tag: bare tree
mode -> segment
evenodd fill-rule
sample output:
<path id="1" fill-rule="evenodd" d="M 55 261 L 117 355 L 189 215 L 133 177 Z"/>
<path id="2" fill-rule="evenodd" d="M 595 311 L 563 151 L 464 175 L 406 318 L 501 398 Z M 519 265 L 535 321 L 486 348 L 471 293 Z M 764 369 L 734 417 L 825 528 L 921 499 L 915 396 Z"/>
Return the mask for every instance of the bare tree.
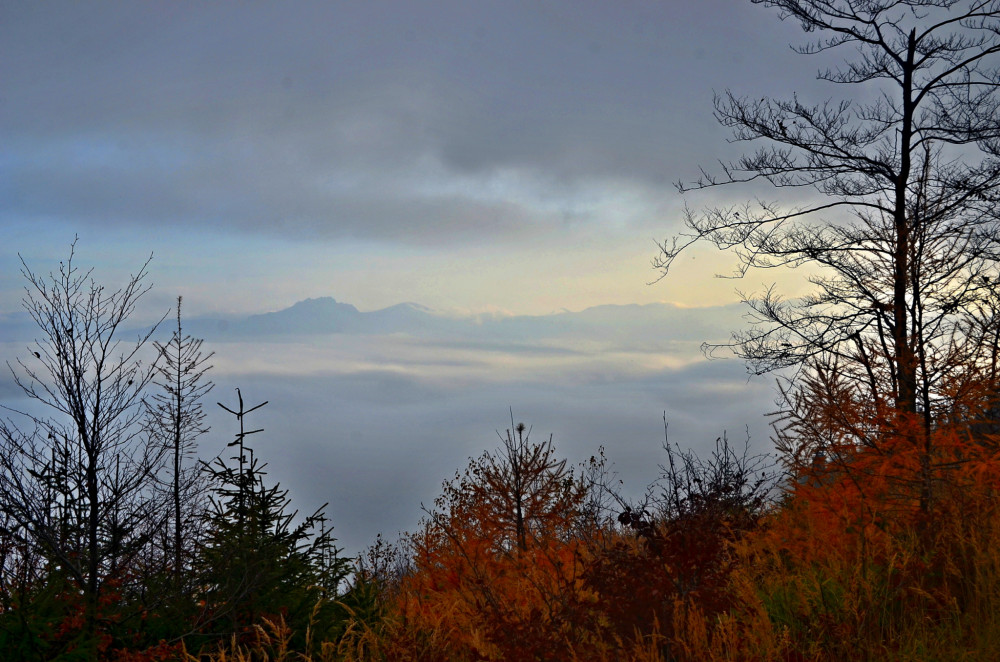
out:
<path id="1" fill-rule="evenodd" d="M 8 519 L 30 545 L 52 560 L 52 568 L 64 572 L 84 597 L 87 633 L 95 632 L 98 602 L 106 580 L 116 576 L 141 552 L 163 520 L 155 499 L 155 482 L 162 465 L 162 446 L 146 442 L 139 423 L 142 415 L 141 394 L 153 377 L 153 366 L 141 364 L 140 353 L 156 326 L 125 343 L 123 326 L 135 310 L 137 301 L 150 289 L 145 282 L 149 260 L 119 289 L 111 292 L 74 266 L 75 241 L 68 260 L 46 278 L 34 273 L 22 259 L 22 272 L 27 282 L 23 304 L 41 333 L 26 358 L 8 365 L 29 403 L 21 412 L 6 408 L 11 415 L 0 422 L 0 502 Z"/>
<path id="2" fill-rule="evenodd" d="M 168 343 L 152 342 L 159 354 L 159 360 L 154 370 L 154 384 L 160 389 L 146 400 L 146 424 L 150 434 L 167 448 L 170 456 L 170 493 L 173 515 L 171 555 L 174 576 L 179 578 L 185 567 L 184 552 L 184 531 L 186 524 L 197 520 L 199 515 L 195 513 L 184 514 L 184 508 L 194 505 L 201 472 L 197 466 L 185 471 L 182 465 L 185 457 L 193 453 L 197 438 L 209 430 L 204 424 L 205 414 L 199 400 L 214 387 L 211 381 L 203 381 L 205 374 L 212 366 L 206 364 L 215 353 L 202 354 L 203 341 L 184 334 L 181 321 L 182 297 L 177 297 L 177 324 Z"/>
<path id="3" fill-rule="evenodd" d="M 925 442 L 932 427 L 961 405 L 957 395 L 974 390 L 988 377 L 996 393 L 997 284 L 1000 273 L 1000 81 L 1000 3 L 995 0 L 751 0 L 776 10 L 820 38 L 794 50 L 807 56 L 846 49 L 856 55 L 840 67 L 819 71 L 818 78 L 856 91 L 854 97 L 809 104 L 795 95 L 785 100 L 738 96 L 729 91 L 715 98 L 715 118 L 733 131 L 734 141 L 762 143 L 757 150 L 689 184 L 678 183 L 681 192 L 752 182 L 793 191 L 802 204 L 790 208 L 762 200 L 686 213 L 686 232 L 663 243 L 653 265 L 665 276 L 680 252 L 702 240 L 737 255 L 736 278 L 752 270 L 809 265 L 819 267 L 812 294 L 796 300 L 784 300 L 772 286 L 761 294 L 742 295 L 751 308 L 752 327 L 735 334 L 730 345 L 757 375 L 789 367 L 800 368 L 798 375 L 832 371 L 872 414 L 867 420 L 921 419 Z M 878 444 L 878 430 L 854 428 L 854 443 Z M 795 409 L 797 382 L 793 379 L 785 406 Z"/>

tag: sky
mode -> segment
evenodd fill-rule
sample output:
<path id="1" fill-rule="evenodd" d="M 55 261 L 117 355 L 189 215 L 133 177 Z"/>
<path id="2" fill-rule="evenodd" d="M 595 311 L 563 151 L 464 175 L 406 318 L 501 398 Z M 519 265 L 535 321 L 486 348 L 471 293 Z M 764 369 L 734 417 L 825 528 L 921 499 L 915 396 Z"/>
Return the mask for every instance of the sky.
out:
<path id="1" fill-rule="evenodd" d="M 286 335 L 237 337 L 219 325 L 199 327 L 214 356 L 211 433 L 202 441 L 203 453 L 220 453 L 232 430 L 213 402 L 233 399 L 238 385 L 251 401 L 270 401 L 259 418 L 268 433 L 259 450 L 304 512 L 326 501 L 340 540 L 355 553 L 377 533 L 412 529 L 442 483 L 474 455 L 494 446 L 512 411 L 576 462 L 601 446 L 633 491 L 655 476 L 666 416 L 672 442 L 704 451 L 723 431 L 766 451 L 774 379 L 749 379 L 739 360 L 707 361 L 697 349 L 701 341 L 723 341 L 741 322 L 735 290 L 756 291 L 776 280 L 790 297 L 806 291 L 801 272 L 753 274 L 741 282 L 713 277 L 732 270 L 732 259 L 704 247 L 689 251 L 663 281 L 651 267 L 657 243 L 680 231 L 684 208 L 741 200 L 756 192 L 734 188 L 681 196 L 673 185 L 743 151 L 712 118 L 713 92 L 766 96 L 830 95 L 815 79 L 818 62 L 791 53 L 802 31 L 770 10 L 738 0 L 686 2 L 247 2 L 0 2 L 0 317 L 18 313 L 23 290 L 20 259 L 43 274 L 65 257 L 78 236 L 76 260 L 107 285 L 119 285 L 152 254 L 148 279 L 154 287 L 136 314 L 136 323 L 150 323 L 183 294 L 187 319 L 239 320 L 328 296 L 366 313 L 410 301 L 445 319 L 479 323 L 478 333 L 442 325 L 440 335 L 403 326 L 392 333 L 317 333 L 291 327 Z M 552 320 L 599 306 L 616 306 L 584 330 L 551 331 Z M 25 354 L 25 340 L 13 333 L 0 343 L 5 362 Z M 516 333 L 487 322 L 508 317 L 522 320 Z M 18 394 L 5 374 L 0 395 L 15 402 Z"/>

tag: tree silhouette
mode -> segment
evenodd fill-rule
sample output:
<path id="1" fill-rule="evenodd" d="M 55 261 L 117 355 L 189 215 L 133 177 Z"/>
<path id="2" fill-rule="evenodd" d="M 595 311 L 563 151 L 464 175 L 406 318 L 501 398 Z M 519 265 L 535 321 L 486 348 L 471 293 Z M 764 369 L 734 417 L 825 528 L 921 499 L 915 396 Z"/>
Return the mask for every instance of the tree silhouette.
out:
<path id="1" fill-rule="evenodd" d="M 275 619 L 280 616 L 297 631 L 297 646 L 303 646 L 307 625 L 314 635 L 330 637 L 340 621 L 340 615 L 335 603 L 339 586 L 348 574 L 349 562 L 341 557 L 324 513 L 325 504 L 311 515 L 301 518 L 292 509 L 288 490 L 265 484 L 266 466 L 246 443 L 246 437 L 263 429 L 245 430 L 245 415 L 264 407 L 267 401 L 246 409 L 238 388 L 238 405 L 235 410 L 218 403 L 238 419 L 240 430 L 229 446 L 238 453 L 227 462 L 220 458 L 204 465 L 212 488 L 211 507 L 206 517 L 206 537 L 197 559 L 199 594 L 206 608 L 200 623 L 200 630 L 213 638 L 244 633 L 263 618 Z"/>
<path id="2" fill-rule="evenodd" d="M 74 265 L 75 240 L 68 259 L 46 278 L 33 272 L 22 259 L 22 271 L 27 283 L 23 304 L 41 333 L 26 359 L 18 359 L 11 371 L 31 406 L 22 411 L 7 410 L 18 417 L 0 421 L 0 504 L 18 537 L 45 557 L 50 581 L 63 576 L 84 603 L 84 634 L 91 639 L 97 630 L 98 608 L 109 581 L 120 587 L 131 579 L 127 571 L 164 522 L 156 493 L 156 477 L 162 466 L 163 448 L 142 436 L 142 393 L 153 377 L 153 365 L 143 365 L 138 357 L 156 326 L 125 343 L 123 327 L 150 286 L 144 284 L 149 260 L 118 290 L 110 291 Z"/>
<path id="3" fill-rule="evenodd" d="M 199 400 L 213 388 L 211 381 L 202 381 L 210 365 L 205 365 L 215 353 L 203 354 L 201 348 L 203 341 L 184 334 L 181 322 L 181 309 L 182 297 L 177 297 L 177 324 L 168 343 L 152 342 L 159 353 L 159 361 L 155 368 L 153 383 L 160 389 L 146 400 L 146 425 L 150 434 L 170 450 L 170 491 L 173 515 L 173 539 L 170 551 L 174 577 L 179 580 L 185 568 L 184 549 L 184 526 L 197 516 L 196 512 L 183 513 L 184 508 L 193 506 L 197 498 L 198 471 L 185 471 L 182 466 L 184 458 L 194 452 L 197 438 L 209 430 L 204 425 L 205 414 Z"/>
<path id="4" fill-rule="evenodd" d="M 687 231 L 662 245 L 654 264 L 665 276 L 679 253 L 701 240 L 736 253 L 738 278 L 755 269 L 815 266 L 812 294 L 787 301 L 772 287 L 760 294 L 743 296 L 751 307 L 752 328 L 735 334 L 730 345 L 756 374 L 795 366 L 801 375 L 836 372 L 839 381 L 870 416 L 851 432 L 854 444 L 878 445 L 885 426 L 909 429 L 912 445 L 927 444 L 936 422 L 971 402 L 956 397 L 973 390 L 995 398 L 997 349 L 997 283 L 1000 276 L 1000 124 L 995 120 L 1000 106 L 1000 4 L 992 0 L 755 0 L 820 37 L 795 51 L 809 55 L 848 49 L 857 55 L 841 67 L 819 71 L 819 78 L 856 91 L 855 97 L 810 104 L 796 95 L 784 100 L 738 96 L 729 91 L 714 100 L 717 120 L 733 131 L 734 141 L 763 144 L 755 151 L 690 184 L 677 184 L 681 192 L 738 183 L 762 182 L 779 189 L 792 189 L 801 203 L 787 208 L 764 200 L 686 213 Z M 786 390 L 785 413 L 797 421 L 806 418 L 795 380 Z M 993 380 L 992 388 L 980 389 L 983 378 Z"/>

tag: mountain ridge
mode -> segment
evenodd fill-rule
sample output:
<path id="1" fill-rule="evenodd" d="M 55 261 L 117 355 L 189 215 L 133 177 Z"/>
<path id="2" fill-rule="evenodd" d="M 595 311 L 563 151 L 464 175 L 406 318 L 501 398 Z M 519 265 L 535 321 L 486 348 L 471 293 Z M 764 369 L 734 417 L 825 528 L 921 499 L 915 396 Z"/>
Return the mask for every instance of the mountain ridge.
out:
<path id="1" fill-rule="evenodd" d="M 745 309 L 741 303 L 709 307 L 691 308 L 663 302 L 595 305 L 579 311 L 562 311 L 539 315 L 488 316 L 484 315 L 450 316 L 417 303 L 405 302 L 370 311 L 360 311 L 356 306 L 326 296 L 304 299 L 280 310 L 250 315 L 242 319 L 219 319 L 209 316 L 189 319 L 184 326 L 200 337 L 223 335 L 234 339 L 341 334 L 360 335 L 410 334 L 415 336 L 476 337 L 489 336 L 504 339 L 553 337 L 566 335 L 602 338 L 640 333 L 647 336 L 651 328 L 661 328 L 665 335 L 674 340 L 702 340 L 719 337 L 719 331 L 727 334 L 739 324 L 739 317 Z"/>
<path id="2" fill-rule="evenodd" d="M 330 335 L 379 335 L 400 334 L 426 338 L 493 340 L 504 342 L 564 337 L 593 340 L 651 339 L 677 341 L 719 340 L 745 324 L 741 318 L 746 308 L 741 304 L 691 308 L 663 302 L 595 305 L 578 311 L 560 311 L 537 315 L 472 314 L 457 316 L 439 312 L 421 304 L 405 302 L 370 311 L 362 311 L 352 304 L 340 301 L 330 296 L 303 299 L 279 310 L 245 315 L 203 315 L 183 320 L 184 333 L 211 341 L 271 340 Z M 25 312 L 0 313 L 0 335 L 7 341 L 32 340 L 38 330 Z M 165 323 L 158 333 L 169 334 L 171 328 Z M 129 335 L 143 331 L 140 326 L 125 332 Z"/>

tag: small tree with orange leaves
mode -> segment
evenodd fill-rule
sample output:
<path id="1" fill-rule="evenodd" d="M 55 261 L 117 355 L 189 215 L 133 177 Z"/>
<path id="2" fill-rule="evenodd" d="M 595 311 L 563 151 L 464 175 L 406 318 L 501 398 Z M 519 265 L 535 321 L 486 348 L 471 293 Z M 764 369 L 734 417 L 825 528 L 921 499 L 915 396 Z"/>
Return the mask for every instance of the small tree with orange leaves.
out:
<path id="1" fill-rule="evenodd" d="M 420 638 L 435 640 L 437 653 L 453 659 L 556 659 L 573 635 L 576 610 L 581 598 L 577 589 L 582 566 L 580 544 L 574 535 L 574 527 L 581 514 L 586 491 L 583 483 L 556 453 L 551 440 L 534 444 L 524 424 L 507 429 L 500 448 L 471 461 L 466 471 L 444 484 L 444 490 L 425 519 L 422 530 L 411 536 L 412 570 L 401 580 L 400 605 L 413 645 Z"/>

